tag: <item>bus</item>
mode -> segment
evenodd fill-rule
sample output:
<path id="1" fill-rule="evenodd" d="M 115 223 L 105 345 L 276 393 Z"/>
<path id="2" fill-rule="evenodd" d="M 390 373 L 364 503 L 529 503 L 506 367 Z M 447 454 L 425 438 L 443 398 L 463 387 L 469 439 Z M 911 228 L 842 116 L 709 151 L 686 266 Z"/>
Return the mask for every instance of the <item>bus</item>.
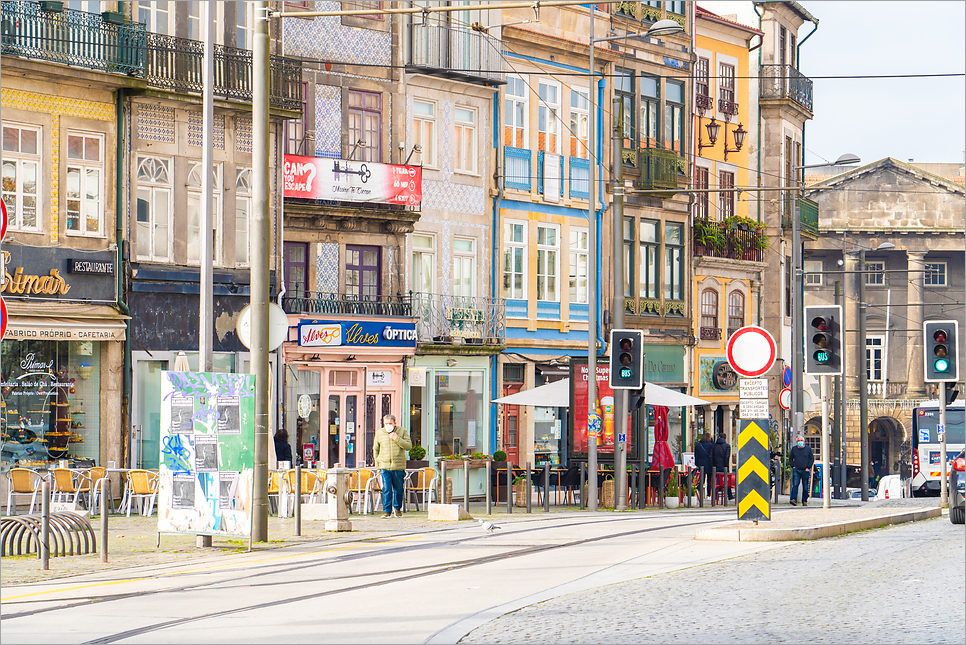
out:
<path id="1" fill-rule="evenodd" d="M 942 473 L 940 457 L 940 442 L 937 430 L 940 418 L 939 401 L 928 401 L 913 409 L 912 420 L 912 475 L 911 490 L 914 497 L 938 496 L 940 492 L 940 480 Z M 946 407 L 946 453 L 948 462 L 952 462 L 966 444 L 966 426 L 964 422 L 966 411 L 963 400 Z"/>

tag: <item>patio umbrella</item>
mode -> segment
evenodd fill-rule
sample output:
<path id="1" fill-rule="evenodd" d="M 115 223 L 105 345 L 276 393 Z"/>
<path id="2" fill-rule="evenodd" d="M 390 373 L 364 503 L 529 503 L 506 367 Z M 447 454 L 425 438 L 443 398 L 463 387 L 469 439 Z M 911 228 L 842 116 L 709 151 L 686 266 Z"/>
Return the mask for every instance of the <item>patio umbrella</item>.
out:
<path id="1" fill-rule="evenodd" d="M 664 406 L 654 406 L 655 415 L 656 419 L 655 424 L 655 444 L 652 455 L 651 468 L 657 470 L 669 469 L 674 467 L 674 460 L 667 441 L 669 435 L 667 419 L 668 408 Z"/>
<path id="2" fill-rule="evenodd" d="M 177 355 L 173 367 L 173 371 L 186 372 L 190 369 L 185 351 L 180 351 Z"/>

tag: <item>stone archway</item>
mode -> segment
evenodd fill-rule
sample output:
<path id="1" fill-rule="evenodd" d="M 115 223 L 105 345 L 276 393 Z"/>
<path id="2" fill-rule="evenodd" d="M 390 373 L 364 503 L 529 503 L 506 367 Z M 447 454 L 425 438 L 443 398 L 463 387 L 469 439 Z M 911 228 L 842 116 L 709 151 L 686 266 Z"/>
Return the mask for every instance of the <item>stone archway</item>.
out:
<path id="1" fill-rule="evenodd" d="M 879 476 L 897 474 L 904 478 L 911 477 L 911 444 L 908 440 L 907 433 L 901 421 L 892 416 L 880 416 L 872 420 L 869 425 L 869 459 L 870 467 L 874 472 L 874 463 L 879 462 Z"/>

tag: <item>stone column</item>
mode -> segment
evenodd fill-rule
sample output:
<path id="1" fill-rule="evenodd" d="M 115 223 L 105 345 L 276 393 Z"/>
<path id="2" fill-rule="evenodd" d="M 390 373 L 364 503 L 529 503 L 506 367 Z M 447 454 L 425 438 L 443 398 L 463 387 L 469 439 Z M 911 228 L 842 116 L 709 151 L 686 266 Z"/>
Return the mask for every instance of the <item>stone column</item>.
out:
<path id="1" fill-rule="evenodd" d="M 717 436 L 717 429 L 715 426 L 715 413 L 718 406 L 717 404 L 710 404 L 705 410 L 705 430 L 711 434 L 712 441 L 716 440 Z"/>
<path id="2" fill-rule="evenodd" d="M 855 272 L 859 270 L 858 255 L 854 253 L 846 253 L 845 258 L 843 285 L 845 294 L 843 314 L 844 318 L 843 335 L 845 346 L 844 354 L 846 359 L 845 374 L 846 385 L 845 390 L 847 398 L 852 399 L 859 398 L 859 369 L 864 369 L 865 363 L 864 348 L 858 334 L 859 324 L 858 302 L 859 280 L 863 278 Z"/>
<path id="3" fill-rule="evenodd" d="M 912 396 L 925 396 L 923 353 L 923 337 L 921 331 L 923 327 L 923 321 L 924 261 L 925 251 L 907 251 L 908 286 L 907 291 L 907 309 L 906 314 L 908 319 L 907 328 L 913 331 L 908 332 L 907 351 L 907 363 L 908 383 L 906 393 Z"/>
<path id="4" fill-rule="evenodd" d="M 735 443 L 735 434 L 733 428 L 733 419 L 736 406 L 735 404 L 727 404 L 723 406 L 723 428 L 728 442 L 732 447 L 732 460 L 736 460 L 737 450 Z"/>

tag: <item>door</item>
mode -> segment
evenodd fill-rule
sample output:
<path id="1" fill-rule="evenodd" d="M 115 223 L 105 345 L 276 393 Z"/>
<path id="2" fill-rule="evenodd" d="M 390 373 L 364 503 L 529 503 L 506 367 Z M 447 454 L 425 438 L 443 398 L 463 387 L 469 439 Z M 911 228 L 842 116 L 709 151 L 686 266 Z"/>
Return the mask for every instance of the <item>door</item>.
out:
<path id="1" fill-rule="evenodd" d="M 162 372 L 169 369 L 167 360 L 137 360 L 135 373 L 136 381 L 136 408 L 132 433 L 131 458 L 131 468 L 155 469 L 159 467 L 160 455 L 160 432 L 161 382 Z"/>
<path id="2" fill-rule="evenodd" d="M 503 449 L 507 454 L 507 460 L 515 464 L 519 463 L 518 458 L 519 453 L 518 446 L 519 426 L 522 420 L 520 406 L 516 405 L 503 405 Z M 509 383 L 503 385 L 503 396 L 507 396 L 521 391 L 523 387 L 523 383 Z"/>
<path id="3" fill-rule="evenodd" d="M 328 416 L 326 445 L 320 448 L 328 466 L 338 463 L 347 468 L 361 467 L 366 465 L 366 448 L 365 415 L 362 408 L 365 402 L 362 386 L 363 381 L 360 369 L 340 369 L 334 368 L 327 371 L 325 394 L 326 406 Z"/>

